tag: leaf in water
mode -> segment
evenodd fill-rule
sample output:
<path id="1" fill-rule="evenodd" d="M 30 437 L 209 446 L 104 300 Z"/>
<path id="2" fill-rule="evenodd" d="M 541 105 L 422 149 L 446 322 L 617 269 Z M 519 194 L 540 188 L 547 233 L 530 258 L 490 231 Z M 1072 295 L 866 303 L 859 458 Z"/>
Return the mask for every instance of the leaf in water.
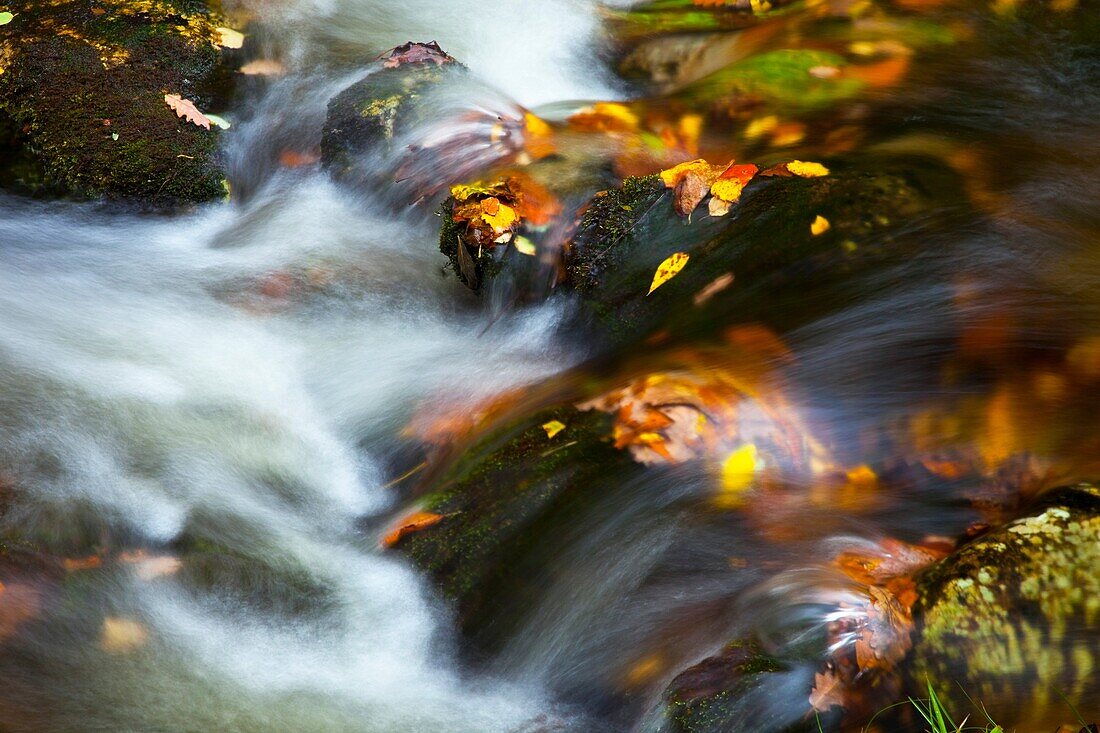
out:
<path id="1" fill-rule="evenodd" d="M 182 567 L 182 561 L 177 557 L 170 555 L 151 555 L 142 550 L 121 553 L 118 558 L 120 562 L 131 565 L 136 576 L 143 581 L 147 581 L 176 574 Z"/>
<path id="2" fill-rule="evenodd" d="M 113 654 L 120 654 L 129 652 L 144 646 L 148 639 L 148 632 L 145 626 L 139 622 L 129 619 L 114 617 L 106 617 L 103 622 L 100 637 L 100 646 L 103 650 Z"/>
<path id="3" fill-rule="evenodd" d="M 818 214 L 810 226 L 810 231 L 813 236 L 818 236 L 826 232 L 830 229 L 830 222 L 824 217 Z"/>
<path id="4" fill-rule="evenodd" d="M 568 118 L 569 126 L 575 129 L 610 132 L 632 132 L 637 130 L 639 125 L 639 119 L 628 107 L 622 104 L 610 102 L 598 102 L 593 105 L 579 110 Z"/>
<path id="5" fill-rule="evenodd" d="M 719 276 L 696 294 L 693 299 L 694 305 L 698 307 L 703 305 L 716 294 L 726 289 L 733 283 L 734 279 L 733 273 L 726 273 Z"/>
<path id="6" fill-rule="evenodd" d="M 244 64 L 239 70 L 240 73 L 246 75 L 273 76 L 281 76 L 287 73 L 286 67 L 281 62 L 271 59 L 257 59 Z"/>
<path id="7" fill-rule="evenodd" d="M 682 252 L 678 252 L 671 255 L 660 264 L 654 274 L 647 296 L 655 290 L 674 277 L 682 270 L 687 263 L 690 256 L 686 253 Z"/>
<path id="8" fill-rule="evenodd" d="M 5 25 L 11 22 L 14 18 L 14 14 L 10 12 L 5 11 L 0 13 L 0 26 Z"/>
<path id="9" fill-rule="evenodd" d="M 722 483 L 720 492 L 717 498 L 717 503 L 724 508 L 736 508 L 743 505 L 745 491 L 752 486 L 758 467 L 758 456 L 756 446 L 752 444 L 746 444 L 730 453 L 722 464 Z"/>
<path id="10" fill-rule="evenodd" d="M 218 27 L 216 30 L 219 36 L 219 40 L 218 45 L 224 48 L 239 49 L 243 46 L 245 36 L 241 32 L 225 27 Z"/>
<path id="11" fill-rule="evenodd" d="M 906 656 L 912 645 L 911 635 L 915 627 L 908 610 L 902 606 L 892 593 L 884 588 L 869 586 L 870 602 L 867 609 L 867 620 L 855 645 L 857 664 L 862 672 L 877 668 L 892 671 Z"/>
<path id="12" fill-rule="evenodd" d="M 403 538 L 407 535 L 433 525 L 442 520 L 445 515 L 422 511 L 417 511 L 401 519 L 395 529 L 386 534 L 381 541 L 381 545 L 386 548 L 392 548 Z"/>
<path id="13" fill-rule="evenodd" d="M 205 115 L 209 122 L 224 130 L 231 128 L 231 123 L 218 115 L 210 114 Z"/>
<path id="14" fill-rule="evenodd" d="M 822 712 L 828 712 L 832 707 L 837 706 L 844 707 L 843 684 L 834 669 L 828 669 L 824 672 L 815 673 L 814 685 L 809 698 L 809 702 L 815 711 Z"/>
<path id="15" fill-rule="evenodd" d="M 797 176 L 806 178 L 819 177 L 829 175 L 829 170 L 824 166 L 819 163 L 813 162 L 806 162 L 797 160 L 793 160 L 786 164 L 786 169 L 791 173 Z"/>
<path id="16" fill-rule="evenodd" d="M 177 94 L 164 94 L 164 102 L 180 117 L 198 126 L 210 130 L 211 121 L 205 115 L 198 110 L 194 103 L 189 100 L 183 98 Z"/>
<path id="17" fill-rule="evenodd" d="M 36 617 L 41 604 L 41 593 L 34 587 L 24 583 L 13 583 L 6 585 L 0 582 L 0 642 L 14 633 L 23 623 Z"/>
<path id="18" fill-rule="evenodd" d="M 529 239 L 521 235 L 515 236 L 515 238 L 513 243 L 517 251 L 526 256 L 536 256 L 536 245 Z"/>
<path id="19" fill-rule="evenodd" d="M 566 428 L 565 424 L 557 420 L 551 420 L 541 426 L 546 432 L 548 438 L 552 438 Z"/>

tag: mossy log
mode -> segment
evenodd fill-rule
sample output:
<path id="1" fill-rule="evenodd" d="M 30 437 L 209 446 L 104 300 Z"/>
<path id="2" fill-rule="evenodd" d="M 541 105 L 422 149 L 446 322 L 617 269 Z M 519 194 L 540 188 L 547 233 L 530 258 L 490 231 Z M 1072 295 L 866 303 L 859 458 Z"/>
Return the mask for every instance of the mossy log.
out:
<path id="1" fill-rule="evenodd" d="M 7 183 L 24 190 L 62 192 L 84 197 L 124 198 L 155 205 L 203 202 L 226 196 L 224 173 L 218 161 L 218 129 L 205 129 L 180 118 L 163 100 L 166 93 L 178 94 L 207 110 L 219 69 L 218 27 L 222 22 L 213 3 L 206 0 L 58 0 L 54 2 L 23 2 L 9 8 L 14 14 L 0 41 L 0 111 L 13 131 L 6 145 L 26 149 L 40 165 L 40 176 L 26 174 L 26 167 L 6 171 Z"/>
<path id="2" fill-rule="evenodd" d="M 1081 485 L 1051 492 L 1033 512 L 971 542 L 923 574 L 918 580 L 920 598 L 913 614 L 919 625 L 908 672 L 918 695 L 930 681 L 958 720 L 970 713 L 981 717 L 967 696 L 980 703 L 1003 724 L 1022 730 L 1052 730 L 1075 719 L 1067 699 L 1090 721 L 1100 716 L 1100 513 L 1100 487 Z"/>

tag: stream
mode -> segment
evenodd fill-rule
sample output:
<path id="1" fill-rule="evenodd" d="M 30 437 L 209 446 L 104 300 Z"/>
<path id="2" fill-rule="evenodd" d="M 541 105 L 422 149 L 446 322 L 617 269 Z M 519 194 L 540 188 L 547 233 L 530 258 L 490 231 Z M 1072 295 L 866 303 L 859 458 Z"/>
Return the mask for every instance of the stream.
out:
<path id="1" fill-rule="evenodd" d="M 806 660 L 799 634 L 827 623 L 828 608 L 852 592 L 820 562 L 829 548 L 862 546 L 885 537 L 952 537 L 983 518 L 951 488 L 915 480 L 878 495 L 874 508 L 791 503 L 731 524 L 708 515 L 706 477 L 678 466 L 617 487 L 563 539 L 541 602 L 485 657 L 471 661 L 455 628 L 455 611 L 403 556 L 379 548 L 380 532 L 404 506 L 393 480 L 416 463 L 401 430 L 429 405 L 460 413 L 502 394 L 548 381 L 575 386 L 646 357 L 645 343 L 608 353 L 570 327 L 578 305 L 569 294 L 515 309 L 499 291 L 478 298 L 442 267 L 436 217 L 423 207 L 395 206 L 340 185 L 318 166 L 280 167 L 278 151 L 316 146 L 328 103 L 378 52 L 408 40 L 433 40 L 470 69 L 488 104 L 521 105 L 554 120 L 592 100 L 629 99 L 640 92 L 614 73 L 601 23 L 609 9 L 589 0 L 247 0 L 266 53 L 283 59 L 288 75 L 238 94 L 226 114 L 235 124 L 223 138 L 233 199 L 169 217 L 101 204 L 0 197 L 0 492 L 19 486 L 3 530 L 66 559 L 64 578 L 27 564 L 2 582 L 10 602 L 0 614 L 0 730 L 4 733 L 123 732 L 520 733 L 642 730 L 660 681 L 746 627 Z M 940 51 L 900 86 L 868 93 L 877 106 L 857 147 L 871 156 L 971 142 L 1000 168 L 969 167 L 986 203 L 980 219 L 947 206 L 928 214 L 952 222 L 913 257 L 868 275 L 863 294 L 789 328 L 782 341 L 798 357 L 781 367 L 803 419 L 820 427 L 848 464 L 879 464 L 913 433 L 898 427 L 931 413 L 955 415 L 958 443 L 1007 454 L 1032 445 L 1033 491 L 1098 475 L 1100 334 L 1100 53 L 1039 28 L 1016 53 L 991 46 L 980 59 Z M 983 409 L 990 394 L 1005 394 L 1011 436 Z M 782 682 L 801 703 L 814 669 L 807 665 Z M 441 181 L 467 164 L 462 152 L 438 162 Z M 973 352 L 946 378 L 944 365 L 969 345 Z M 657 655 L 663 672 L 626 672 Z M 763 707 L 786 705 L 776 691 Z"/>

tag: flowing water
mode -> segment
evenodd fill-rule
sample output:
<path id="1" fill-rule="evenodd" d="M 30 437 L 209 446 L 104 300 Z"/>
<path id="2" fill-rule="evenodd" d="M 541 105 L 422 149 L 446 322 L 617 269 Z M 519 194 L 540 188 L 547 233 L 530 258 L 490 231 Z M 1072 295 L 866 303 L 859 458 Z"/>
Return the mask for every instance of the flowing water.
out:
<path id="1" fill-rule="evenodd" d="M 412 0 L 304 0 L 253 4 L 268 52 L 282 56 L 291 73 L 233 102 L 234 129 L 225 137 L 235 201 L 168 218 L 113 212 L 103 205 L 0 199 L 0 491 L 16 490 L 4 532 L 68 558 L 70 574 L 36 572 L 33 558 L 3 583 L 14 603 L 0 620 L 0 731 L 515 731 L 633 729 L 653 690 L 624 705 L 610 681 L 649 647 L 688 664 L 752 618 L 758 631 L 786 650 L 851 590 L 812 561 L 829 542 L 850 547 L 885 535 L 919 537 L 976 520 L 954 495 L 913 492 L 884 497 L 875 511 L 838 517 L 829 511 L 791 509 L 774 523 L 803 524 L 805 535 L 759 550 L 758 526 L 709 521 L 696 510 L 705 479 L 688 469 L 656 474 L 602 498 L 608 509 L 568 538 L 543 602 L 489 664 L 464 666 L 448 608 L 412 568 L 377 548 L 378 525 L 398 507 L 386 484 L 409 465 L 398 436 L 415 411 L 436 400 L 454 409 L 568 371 L 600 349 L 562 331 L 575 306 L 565 297 L 517 310 L 474 296 L 441 268 L 436 219 L 421 208 L 399 210 L 339 186 L 316 167 L 280 168 L 278 150 L 316 146 L 328 99 L 359 74 L 356 66 L 398 42 L 434 39 L 470 68 L 490 103 L 504 107 L 626 97 L 631 92 L 604 61 L 600 7 L 587 0 Z M 1047 381 L 1071 350 L 1100 333 L 1097 189 L 1100 185 L 1100 65 L 1095 50 L 1050 34 L 1006 57 L 1003 43 L 976 60 L 943 54 L 866 124 L 879 126 L 865 144 L 870 153 L 977 138 L 1004 161 L 988 175 L 996 194 L 982 223 L 962 216 L 950 237 L 929 241 L 923 255 L 876 274 L 863 297 L 784 336 L 799 358 L 786 376 L 804 387 L 801 405 L 859 457 L 857 442 L 924 408 L 983 395 L 1005 378 L 1025 403 L 1015 444 L 1043 444 L 1059 478 L 1083 478 L 1097 448 L 1094 382 Z M 938 371 L 967 328 L 976 340 L 994 332 L 1011 367 L 983 363 L 946 385 Z M 768 561 L 734 577 L 732 556 Z M 804 700 L 805 669 L 785 682 Z"/>

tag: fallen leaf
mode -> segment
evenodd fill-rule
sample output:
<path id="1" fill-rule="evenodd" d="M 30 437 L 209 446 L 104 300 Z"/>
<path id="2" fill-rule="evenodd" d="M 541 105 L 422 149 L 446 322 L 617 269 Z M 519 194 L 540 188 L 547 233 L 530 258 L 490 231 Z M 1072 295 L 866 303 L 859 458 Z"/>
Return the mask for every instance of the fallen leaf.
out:
<path id="1" fill-rule="evenodd" d="M 529 238 L 519 235 L 514 238 L 513 244 L 516 250 L 522 254 L 528 256 L 535 256 L 537 252 L 536 245 Z"/>
<path id="2" fill-rule="evenodd" d="M 148 641 L 148 631 L 144 625 L 134 620 L 115 617 L 106 617 L 103 622 L 100 637 L 100 647 L 105 651 L 115 654 L 127 653 L 143 646 Z"/>
<path id="3" fill-rule="evenodd" d="M 182 568 L 182 561 L 177 557 L 170 555 L 150 555 L 142 550 L 120 553 L 118 561 L 131 565 L 136 576 L 143 581 L 147 581 L 162 577 L 174 575 Z"/>
<path id="4" fill-rule="evenodd" d="M 829 175 L 829 170 L 824 166 L 815 162 L 807 162 L 795 160 L 787 163 L 785 167 L 791 173 L 797 176 L 806 178 L 819 177 Z"/>
<path id="5" fill-rule="evenodd" d="M 726 289 L 733 283 L 734 279 L 733 273 L 726 273 L 719 276 L 696 294 L 693 299 L 694 306 L 701 306 L 716 294 Z"/>
<path id="6" fill-rule="evenodd" d="M 307 166 L 317 163 L 320 159 L 320 152 L 318 148 L 303 152 L 289 149 L 279 153 L 279 161 L 282 166 L 291 168 Z"/>
<path id="7" fill-rule="evenodd" d="M 618 103 L 598 102 L 593 105 L 583 108 L 572 115 L 567 120 L 570 126 L 576 129 L 606 132 L 632 132 L 638 129 L 639 122 L 638 118 L 627 106 Z"/>
<path id="8" fill-rule="evenodd" d="M 491 226 L 494 232 L 499 235 L 505 232 L 518 218 L 515 209 L 501 202 L 495 197 L 485 198 L 480 202 L 482 210 L 481 219 Z"/>
<path id="9" fill-rule="evenodd" d="M 660 264 L 654 274 L 647 296 L 655 290 L 674 277 L 682 270 L 687 263 L 690 256 L 686 253 L 682 252 L 678 252 L 671 255 Z"/>
<path id="10" fill-rule="evenodd" d="M 818 236 L 826 232 L 830 229 L 830 222 L 824 217 L 818 214 L 810 226 L 810 231 L 813 236 Z"/>
<path id="11" fill-rule="evenodd" d="M 198 126 L 209 130 L 211 122 L 191 101 L 183 98 L 177 94 L 164 94 L 164 102 L 180 117 Z"/>
<path id="12" fill-rule="evenodd" d="M 875 586 L 869 586 L 870 600 L 867 611 L 867 619 L 855 644 L 856 660 L 860 670 L 865 672 L 872 669 L 893 670 L 906 656 L 912 645 L 911 636 L 914 626 L 910 613 L 895 597 L 889 590 Z"/>
<path id="13" fill-rule="evenodd" d="M 719 166 L 713 166 L 702 158 L 682 163 L 660 172 L 660 178 L 667 188 L 674 189 L 674 208 L 680 216 L 688 216 L 708 193 L 712 184 L 722 172 Z"/>
<path id="14" fill-rule="evenodd" d="M 383 60 L 383 68 L 395 68 L 405 64 L 428 64 L 441 65 L 456 63 L 455 59 L 442 50 L 437 42 L 421 43 L 411 41 L 378 56 L 377 60 Z"/>
<path id="15" fill-rule="evenodd" d="M 727 204 L 727 211 L 729 204 L 736 203 L 740 198 L 744 186 L 754 177 L 758 170 L 757 166 L 750 164 L 731 164 L 713 182 L 710 188 L 711 195 Z"/>
<path id="16" fill-rule="evenodd" d="M 815 672 L 814 684 L 809 698 L 809 702 L 815 711 L 822 712 L 827 712 L 834 706 L 844 707 L 843 684 L 834 669 L 828 669 L 824 672 Z"/>
<path id="17" fill-rule="evenodd" d="M 241 32 L 225 27 L 218 27 L 216 30 L 219 36 L 219 40 L 218 45 L 224 48 L 239 49 L 243 46 L 245 36 Z"/>
<path id="18" fill-rule="evenodd" d="M 723 508 L 736 508 L 743 505 L 745 491 L 753 485 L 758 467 L 758 458 L 756 446 L 752 444 L 746 444 L 731 452 L 723 462 L 721 474 L 721 489 L 716 499 L 716 503 Z"/>
<path id="19" fill-rule="evenodd" d="M 231 127 L 231 123 L 218 115 L 210 114 L 205 115 L 209 122 L 215 125 L 221 129 L 226 130 Z"/>
<path id="20" fill-rule="evenodd" d="M 5 25 L 11 22 L 14 18 L 14 14 L 10 12 L 5 11 L 0 13 L 0 26 Z"/>
<path id="21" fill-rule="evenodd" d="M 530 112 L 524 112 L 524 150 L 530 155 L 533 160 L 538 160 L 552 154 L 557 150 L 554 142 L 552 129 L 548 123 Z"/>
<path id="22" fill-rule="evenodd" d="M 36 617 L 41 603 L 41 593 L 34 587 L 24 583 L 13 582 L 6 585 L 0 582 L 0 642 L 14 633 L 23 623 Z"/>
<path id="23" fill-rule="evenodd" d="M 401 519 L 395 529 L 386 534 L 381 541 L 381 545 L 386 548 L 392 548 L 403 538 L 407 535 L 433 525 L 442 520 L 445 515 L 422 511 L 417 511 Z"/>
<path id="24" fill-rule="evenodd" d="M 287 74 L 287 69 L 281 62 L 271 59 L 257 59 L 247 63 L 240 67 L 239 72 L 245 75 L 274 76 L 281 76 Z"/>
<path id="25" fill-rule="evenodd" d="M 565 424 L 557 420 L 551 420 L 541 426 L 546 432 L 548 438 L 552 438 L 566 428 Z"/>
<path id="26" fill-rule="evenodd" d="M 98 554 L 81 558 L 64 558 L 62 564 L 65 570 L 69 572 L 98 568 L 102 565 L 102 559 Z"/>

